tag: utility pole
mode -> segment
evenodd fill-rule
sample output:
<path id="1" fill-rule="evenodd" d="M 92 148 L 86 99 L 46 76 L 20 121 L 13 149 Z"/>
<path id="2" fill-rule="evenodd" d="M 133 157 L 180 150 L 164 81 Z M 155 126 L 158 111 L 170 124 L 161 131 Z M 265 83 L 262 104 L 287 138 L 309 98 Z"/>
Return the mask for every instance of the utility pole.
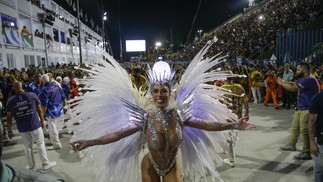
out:
<path id="1" fill-rule="evenodd" d="M 120 43 L 120 62 L 124 61 L 123 60 L 123 47 L 122 43 L 121 30 L 120 15 L 120 2 L 119 1 L 121 0 L 118 0 L 118 18 L 119 22 L 118 20 L 119 28 L 119 33 L 120 41 L 119 39 Z"/>
<path id="2" fill-rule="evenodd" d="M 78 29 L 78 37 L 79 45 L 80 61 L 80 66 L 82 66 L 82 55 L 81 40 L 81 26 L 80 19 L 79 4 L 79 0 L 77 0 L 77 13 Z"/>
<path id="3" fill-rule="evenodd" d="M 194 16 L 194 18 L 189 32 L 186 42 L 186 44 L 189 42 L 190 36 L 195 24 L 196 19 L 202 3 L 202 0 L 200 0 L 198 6 L 198 7 Z"/>

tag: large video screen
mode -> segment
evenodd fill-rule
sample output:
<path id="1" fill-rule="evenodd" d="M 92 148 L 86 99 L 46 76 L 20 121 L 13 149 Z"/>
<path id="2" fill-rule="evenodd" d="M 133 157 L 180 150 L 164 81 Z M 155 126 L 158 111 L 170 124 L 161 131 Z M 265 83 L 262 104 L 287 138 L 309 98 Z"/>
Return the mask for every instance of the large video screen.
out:
<path id="1" fill-rule="evenodd" d="M 126 40 L 126 52 L 142 52 L 146 51 L 146 41 L 144 40 Z"/>

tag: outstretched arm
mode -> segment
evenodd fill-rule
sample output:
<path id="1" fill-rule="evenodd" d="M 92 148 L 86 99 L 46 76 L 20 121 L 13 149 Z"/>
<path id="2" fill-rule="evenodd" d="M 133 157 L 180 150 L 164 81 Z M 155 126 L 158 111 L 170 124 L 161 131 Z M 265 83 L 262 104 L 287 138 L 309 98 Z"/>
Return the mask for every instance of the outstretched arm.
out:
<path id="1" fill-rule="evenodd" d="M 294 82 L 286 82 L 284 81 L 280 78 L 278 78 L 277 81 L 277 83 L 287 90 L 292 92 L 296 92 L 300 90 L 295 84 Z"/>
<path id="2" fill-rule="evenodd" d="M 248 123 L 247 124 L 244 120 L 247 118 L 243 117 L 234 122 L 234 121 L 227 120 L 227 123 L 209 122 L 197 119 L 196 118 L 188 120 L 185 124 L 188 126 L 205 130 L 210 131 L 219 131 L 233 129 L 243 130 L 248 129 L 255 128 L 255 125 Z"/>
<path id="3" fill-rule="evenodd" d="M 113 133 L 110 133 L 92 140 L 80 140 L 70 143 L 74 150 L 82 150 L 91 146 L 98 145 L 102 145 L 112 143 L 117 141 L 128 136 L 133 134 L 138 131 L 142 128 L 134 124 L 130 124 L 126 127 L 122 128 L 119 130 Z"/>

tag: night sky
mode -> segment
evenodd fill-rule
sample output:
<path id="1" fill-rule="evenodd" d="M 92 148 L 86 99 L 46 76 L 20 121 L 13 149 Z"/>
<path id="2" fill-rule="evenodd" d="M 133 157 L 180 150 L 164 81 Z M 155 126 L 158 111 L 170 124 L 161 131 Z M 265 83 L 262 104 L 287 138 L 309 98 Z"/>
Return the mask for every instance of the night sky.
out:
<path id="1" fill-rule="evenodd" d="M 181 44 L 185 44 L 200 0 L 119 0 L 120 6 L 120 13 L 118 8 L 118 0 L 103 0 L 103 12 L 108 12 L 108 19 L 106 23 L 106 27 L 109 39 L 112 46 L 112 50 L 115 57 L 119 58 L 120 46 L 119 28 L 118 23 L 120 14 L 121 32 L 121 36 L 125 50 L 125 40 L 146 39 L 147 48 L 154 47 L 154 43 L 157 41 L 170 41 L 171 31 L 172 29 L 173 42 L 177 47 Z M 207 32 L 224 22 L 224 21 L 238 13 L 243 11 L 243 8 L 248 6 L 248 0 L 201 0 L 201 6 L 198 12 L 196 20 L 191 33 L 190 40 L 193 40 L 197 34 L 197 30 L 201 29 L 205 32 Z M 93 17 L 101 27 L 102 8 L 101 8 L 102 0 L 80 0 L 80 6 L 83 10 L 83 15 L 88 14 L 88 21 Z M 68 8 L 65 0 L 54 0 L 60 5 L 69 10 L 72 8 Z"/>

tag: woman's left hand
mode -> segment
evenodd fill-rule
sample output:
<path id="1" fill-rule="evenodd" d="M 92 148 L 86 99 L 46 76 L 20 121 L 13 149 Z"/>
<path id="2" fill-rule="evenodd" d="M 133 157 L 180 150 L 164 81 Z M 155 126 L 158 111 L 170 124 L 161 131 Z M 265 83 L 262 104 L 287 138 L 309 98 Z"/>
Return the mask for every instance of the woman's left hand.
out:
<path id="1" fill-rule="evenodd" d="M 91 146 L 89 141 L 87 140 L 77 140 L 79 141 L 71 142 L 70 144 L 72 148 L 76 151 L 80 151 Z"/>

